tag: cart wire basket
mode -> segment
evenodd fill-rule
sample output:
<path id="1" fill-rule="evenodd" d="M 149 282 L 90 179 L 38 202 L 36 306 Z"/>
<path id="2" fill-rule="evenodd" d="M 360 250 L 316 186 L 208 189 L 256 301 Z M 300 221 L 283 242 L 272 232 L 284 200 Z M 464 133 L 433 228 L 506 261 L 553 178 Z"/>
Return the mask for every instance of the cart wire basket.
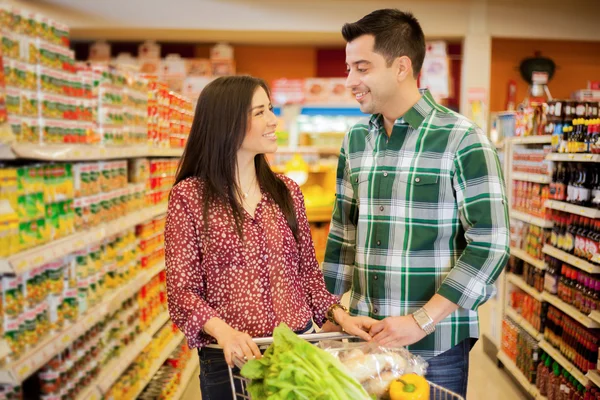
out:
<path id="1" fill-rule="evenodd" d="M 233 400 L 262 400 L 251 398 L 247 392 L 248 379 L 243 377 L 229 366 L 229 374 Z M 465 400 L 463 397 L 429 381 L 430 389 L 430 400 Z M 297 335 L 301 338 L 309 342 L 314 343 L 327 340 L 337 340 L 355 338 L 345 333 L 313 333 L 309 334 Z M 261 350 L 265 349 L 273 342 L 273 338 L 268 337 L 266 338 L 255 338 L 253 340 Z M 234 362 L 239 369 L 244 366 L 245 360 L 238 357 L 234 357 Z M 217 348 L 221 348 L 215 344 L 208 347 Z"/>

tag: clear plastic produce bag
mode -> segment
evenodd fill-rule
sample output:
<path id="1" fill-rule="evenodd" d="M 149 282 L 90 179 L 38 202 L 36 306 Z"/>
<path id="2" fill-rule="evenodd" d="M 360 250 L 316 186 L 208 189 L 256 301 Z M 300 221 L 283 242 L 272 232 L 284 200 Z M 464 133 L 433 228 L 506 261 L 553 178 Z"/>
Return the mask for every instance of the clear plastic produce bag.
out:
<path id="1" fill-rule="evenodd" d="M 428 364 L 425 360 L 412 354 L 405 348 L 397 348 L 391 349 L 378 346 L 372 343 L 358 342 L 324 341 L 317 345 L 340 360 L 347 369 L 348 373 L 360 383 L 370 395 L 374 395 L 378 399 L 387 399 L 390 385 L 396 379 L 406 374 L 413 373 L 421 376 L 425 376 Z"/>

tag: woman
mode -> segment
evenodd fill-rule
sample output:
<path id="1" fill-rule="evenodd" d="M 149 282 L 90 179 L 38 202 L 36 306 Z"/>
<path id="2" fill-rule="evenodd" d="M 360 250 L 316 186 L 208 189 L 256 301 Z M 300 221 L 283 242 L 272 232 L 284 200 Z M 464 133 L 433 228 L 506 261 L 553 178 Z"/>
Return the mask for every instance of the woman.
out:
<path id="1" fill-rule="evenodd" d="M 201 387 L 203 399 L 230 398 L 231 394 L 227 364 L 233 367 L 233 354 L 246 359 L 262 355 L 251 338 L 270 336 L 277 325 L 282 321 L 299 334 L 311 330 L 313 321 L 320 326 L 328 319 L 329 331 L 335 323 L 347 332 L 369 340 L 368 331 L 373 321 L 366 317 L 350 317 L 340 305 L 338 299 L 326 290 L 322 273 L 316 260 L 302 194 L 298 186 L 290 179 L 273 173 L 264 155 L 277 151 L 275 130 L 277 121 L 272 108 L 268 87 L 262 80 L 247 76 L 220 77 L 205 87 L 199 98 L 192 127 L 170 197 L 165 231 L 168 301 L 171 319 L 185 334 L 191 347 L 198 347 L 201 366 Z M 204 348 L 215 341 L 222 347 L 223 351 Z"/>

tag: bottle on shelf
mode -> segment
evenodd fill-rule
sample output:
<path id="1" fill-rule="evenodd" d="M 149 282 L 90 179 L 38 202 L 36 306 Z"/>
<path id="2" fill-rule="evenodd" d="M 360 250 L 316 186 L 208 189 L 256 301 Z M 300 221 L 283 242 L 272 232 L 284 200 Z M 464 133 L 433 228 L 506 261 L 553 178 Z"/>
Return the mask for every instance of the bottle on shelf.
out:
<path id="1" fill-rule="evenodd" d="M 557 267 L 556 259 L 551 259 L 554 261 L 549 264 L 544 277 L 544 290 L 551 294 L 556 295 L 558 291 L 558 287 L 559 271 Z"/>

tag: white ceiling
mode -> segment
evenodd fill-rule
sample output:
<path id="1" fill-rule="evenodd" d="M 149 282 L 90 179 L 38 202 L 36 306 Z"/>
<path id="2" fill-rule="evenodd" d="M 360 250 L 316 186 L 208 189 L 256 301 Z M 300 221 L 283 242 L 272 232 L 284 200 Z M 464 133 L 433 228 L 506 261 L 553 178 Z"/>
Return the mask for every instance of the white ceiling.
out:
<path id="1" fill-rule="evenodd" d="M 473 4 L 486 4 L 487 16 L 483 22 L 491 36 L 592 40 L 600 40 L 600 31 L 597 27 L 597 17 L 600 13 L 600 0 L 487 0 L 232 0 L 5 0 L 30 8 L 34 8 L 69 25 L 74 38 L 86 39 L 139 40 L 145 39 L 208 42 L 223 40 L 240 43 L 341 44 L 340 28 L 346 22 L 355 21 L 374 9 L 390 7 L 412 11 L 420 21 L 428 38 L 460 38 L 468 34 L 470 13 L 474 10 Z"/>

